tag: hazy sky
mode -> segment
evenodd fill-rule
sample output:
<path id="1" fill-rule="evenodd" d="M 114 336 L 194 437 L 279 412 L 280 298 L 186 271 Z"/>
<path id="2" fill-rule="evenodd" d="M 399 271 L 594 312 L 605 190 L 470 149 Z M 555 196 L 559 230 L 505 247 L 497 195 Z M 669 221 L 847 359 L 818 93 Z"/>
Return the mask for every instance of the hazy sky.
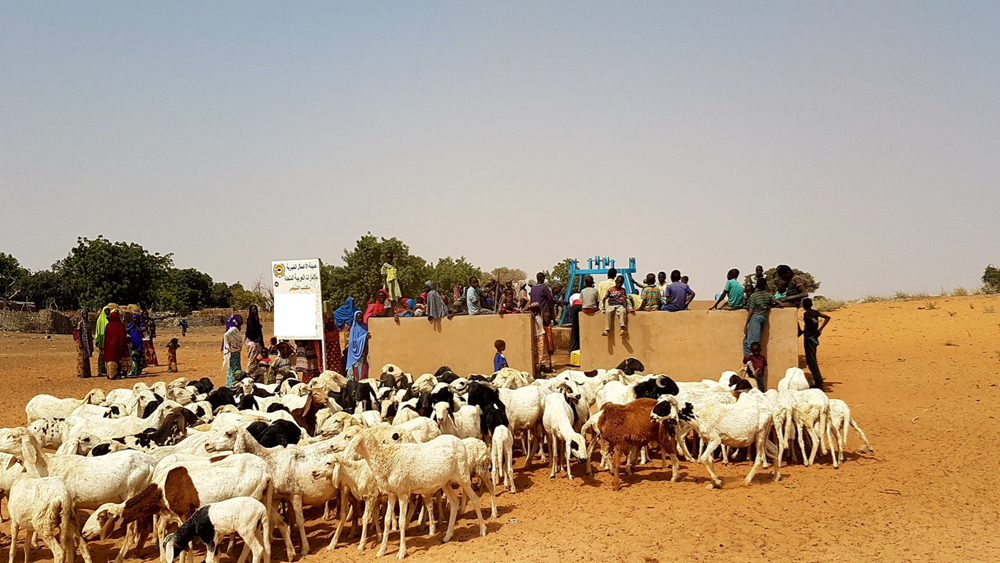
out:
<path id="1" fill-rule="evenodd" d="M 197 267 L 219 280 L 252 282 L 274 260 L 317 256 L 335 264 L 364 232 L 401 238 L 426 259 L 464 255 L 484 269 L 505 265 L 534 272 L 569 256 L 637 257 L 640 271 L 682 269 L 703 297 L 721 290 L 727 269 L 786 263 L 812 272 L 824 283 L 819 293 L 841 297 L 976 285 L 986 263 L 1000 263 L 1000 2 L 712 2 L 683 4 L 554 2 L 351 2 L 283 3 L 217 2 L 1 2 L 0 19 L 0 248 L 35 270 L 62 258 L 80 235 L 138 242 L 152 251 L 173 252 L 178 267 Z"/>

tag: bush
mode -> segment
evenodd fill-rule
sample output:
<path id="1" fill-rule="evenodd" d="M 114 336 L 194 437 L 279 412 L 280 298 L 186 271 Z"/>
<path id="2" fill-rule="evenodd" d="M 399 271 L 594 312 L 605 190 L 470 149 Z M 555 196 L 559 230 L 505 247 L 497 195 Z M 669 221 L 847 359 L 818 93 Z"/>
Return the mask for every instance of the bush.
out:
<path id="1" fill-rule="evenodd" d="M 985 293 L 996 293 L 1000 292 L 1000 268 L 997 268 L 990 264 L 985 269 L 982 279 L 985 291 Z"/>
<path id="2" fill-rule="evenodd" d="M 958 286 L 952 291 L 952 295 L 955 296 L 968 296 L 970 293 L 967 289 L 962 286 Z"/>
<path id="3" fill-rule="evenodd" d="M 818 296 L 813 299 L 814 309 L 821 312 L 828 312 L 837 310 L 846 307 L 847 302 L 843 300 L 830 299 L 823 296 Z"/>

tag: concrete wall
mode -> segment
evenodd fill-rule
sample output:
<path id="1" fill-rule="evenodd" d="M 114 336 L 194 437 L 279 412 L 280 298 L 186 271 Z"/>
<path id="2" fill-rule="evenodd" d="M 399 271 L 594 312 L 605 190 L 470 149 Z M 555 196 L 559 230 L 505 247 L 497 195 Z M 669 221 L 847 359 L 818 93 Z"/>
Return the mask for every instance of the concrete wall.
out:
<path id="1" fill-rule="evenodd" d="M 376 375 L 384 364 L 393 363 L 415 376 L 425 373 L 433 373 L 443 365 L 447 365 L 460 375 L 475 374 L 489 374 L 493 372 L 494 342 L 498 339 L 506 341 L 506 356 L 510 367 L 532 372 L 532 326 L 530 314 L 508 315 L 461 316 L 429 322 L 426 318 L 400 318 L 398 324 L 391 318 L 371 318 L 370 325 L 369 364 Z"/>
<path id="2" fill-rule="evenodd" d="M 617 327 L 608 337 L 602 336 L 605 321 L 603 315 L 581 315 L 581 369 L 612 368 L 629 355 L 639 358 L 647 368 L 645 373 L 665 373 L 679 381 L 717 380 L 722 371 L 739 369 L 742 359 L 742 344 L 747 313 L 743 311 L 707 311 L 703 309 L 672 313 L 666 312 L 640 312 L 629 316 L 628 336 L 619 337 Z M 774 388 L 786 369 L 798 365 L 797 309 L 776 309 L 771 311 L 762 339 L 764 353 L 768 360 L 768 388 Z"/>

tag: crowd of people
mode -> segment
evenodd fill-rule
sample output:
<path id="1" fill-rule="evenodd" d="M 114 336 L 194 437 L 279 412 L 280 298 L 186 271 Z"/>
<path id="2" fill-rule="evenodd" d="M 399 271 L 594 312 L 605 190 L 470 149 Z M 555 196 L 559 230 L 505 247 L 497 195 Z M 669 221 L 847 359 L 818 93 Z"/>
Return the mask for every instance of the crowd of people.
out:
<path id="1" fill-rule="evenodd" d="M 591 275 L 584 276 L 581 289 L 564 300 L 565 288 L 558 282 L 548 286 L 544 272 L 522 282 L 489 280 L 483 285 L 477 277 L 470 277 L 468 285 L 456 284 L 446 299 L 431 280 L 425 281 L 423 293 L 410 299 L 401 295 L 398 272 L 389 253 L 380 270 L 383 286 L 361 310 L 349 296 L 343 304 L 324 315 L 324 340 L 265 341 L 257 305 L 250 305 L 246 321 L 237 313 L 227 318 L 221 348 L 228 386 L 247 376 L 267 384 L 292 376 L 307 382 L 318 375 L 324 366 L 358 380 L 368 377 L 369 320 L 378 317 L 425 317 L 430 321 L 462 315 L 532 314 L 538 373 L 551 373 L 554 342 L 552 330 L 566 310 L 571 326 L 569 351 L 580 350 L 580 315 L 604 315 L 604 337 L 617 330 L 620 337 L 627 337 L 629 314 L 660 312 L 680 312 L 688 309 L 696 294 L 679 270 L 647 274 L 641 283 L 629 278 L 631 290 L 627 289 L 625 277 L 611 267 L 606 279 L 597 284 Z M 744 366 L 763 391 L 767 362 L 762 353 L 762 335 L 771 308 L 798 307 L 805 309 L 800 334 L 804 339 L 805 357 L 817 387 L 824 388 L 817 358 L 819 338 L 830 317 L 813 309 L 803 281 L 788 265 L 778 265 L 772 281 L 776 291 L 772 293 L 761 265 L 741 284 L 739 269 L 730 269 L 722 289 L 710 310 L 747 311 L 743 348 Z M 159 366 L 155 349 L 156 324 L 146 311 L 110 303 L 101 310 L 92 339 L 87 311 L 81 311 L 73 337 L 77 344 L 79 377 L 91 377 L 89 359 L 97 348 L 99 377 L 138 377 L 147 366 Z M 167 344 L 169 372 L 177 371 L 178 338 Z M 247 357 L 246 370 L 241 363 L 244 349 Z M 123 313 L 132 320 L 126 325 L 122 319 Z M 503 353 L 498 340 L 498 357 Z"/>

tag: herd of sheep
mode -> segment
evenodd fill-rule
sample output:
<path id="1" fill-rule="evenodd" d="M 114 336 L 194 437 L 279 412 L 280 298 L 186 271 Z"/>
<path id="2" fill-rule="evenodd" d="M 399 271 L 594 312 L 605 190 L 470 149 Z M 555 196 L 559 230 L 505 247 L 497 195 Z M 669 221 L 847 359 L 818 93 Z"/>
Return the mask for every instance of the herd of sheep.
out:
<path id="1" fill-rule="evenodd" d="M 451 539 L 458 514 L 472 504 L 482 536 L 487 530 L 473 480 L 490 495 L 491 520 L 497 517 L 495 494 L 500 486 L 515 494 L 513 451 L 517 440 L 528 468 L 537 452 L 548 461 L 551 479 L 564 470 L 570 480 L 575 457 L 590 475 L 596 450 L 602 467 L 611 470 L 614 489 L 620 488 L 619 469 L 624 462 L 627 473 L 658 449 L 662 464 L 671 457 L 673 482 L 679 478 L 678 456 L 703 464 L 710 478 L 709 489 L 723 485 L 712 468 L 717 456 L 726 462 L 743 447 L 755 461 L 745 481 L 749 485 L 758 469 L 772 467 L 775 482 L 787 450 L 794 459 L 796 440 L 803 465 L 813 464 L 819 449 L 836 466 L 841 463 L 848 429 L 855 428 L 870 451 L 870 446 L 846 404 L 810 387 L 801 369 L 790 368 L 776 390 L 760 393 L 732 371 L 715 380 L 676 382 L 665 375 L 642 375 L 642 363 L 630 357 L 615 369 L 589 371 L 567 370 L 549 379 L 534 380 L 526 373 L 506 368 L 492 375 L 459 377 L 446 367 L 414 379 L 393 364 L 383 367 L 379 378 L 356 382 L 330 371 L 306 384 L 293 380 L 265 386 L 246 379 L 232 388 L 215 388 L 207 378 L 192 382 L 184 378 L 105 393 L 96 388 L 80 400 L 37 395 L 26 404 L 27 426 L 0 430 L 0 495 L 7 498 L 12 541 L 8 560 L 13 563 L 21 529 L 26 563 L 36 536 L 51 550 L 55 563 L 74 561 L 76 552 L 91 563 L 87 543 L 124 529 L 116 563 L 133 547 L 138 551 L 152 533 L 165 563 L 186 552 L 190 562 L 195 539 L 206 546 L 208 563 L 214 562 L 224 537 L 243 540 L 238 563 L 270 561 L 270 544 L 276 528 L 291 561 L 296 555 L 291 526 L 298 530 L 300 554 L 310 553 L 304 507 L 335 507 L 338 521 L 327 550 L 336 548 L 349 518 L 353 535 L 360 530 L 358 549 L 365 549 L 370 523 L 382 537 L 378 555 L 385 554 L 391 530 L 399 533 L 398 559 L 406 556 L 406 532 L 426 523 L 432 536 L 448 509 L 445 543 Z"/>

